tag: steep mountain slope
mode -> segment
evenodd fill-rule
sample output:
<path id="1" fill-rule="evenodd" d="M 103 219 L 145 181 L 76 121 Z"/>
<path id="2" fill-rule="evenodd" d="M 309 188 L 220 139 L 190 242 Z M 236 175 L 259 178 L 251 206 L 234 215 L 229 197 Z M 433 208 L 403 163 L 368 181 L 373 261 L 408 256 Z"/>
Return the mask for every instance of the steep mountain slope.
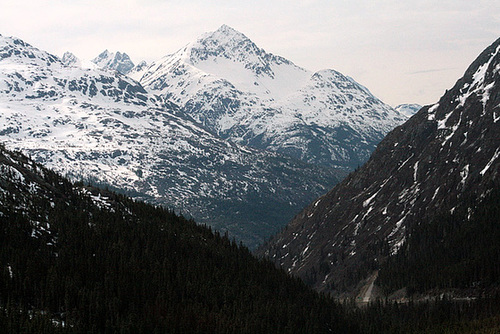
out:
<path id="1" fill-rule="evenodd" d="M 401 104 L 393 108 L 402 114 L 408 116 L 406 117 L 410 117 L 412 116 L 419 111 L 422 107 L 421 105 L 417 104 Z"/>
<path id="2" fill-rule="evenodd" d="M 325 70 L 313 73 L 297 66 L 286 59 L 266 52 L 241 33 L 223 24 L 217 31 L 206 34 L 177 52 L 153 63 L 139 81 L 148 90 L 162 95 L 184 108 L 188 114 L 211 131 L 234 142 L 287 154 L 307 162 L 351 169 L 366 161 L 376 145 L 386 133 L 404 121 L 406 117 L 374 97 L 366 88 L 340 73 L 333 70 Z"/>
<path id="3" fill-rule="evenodd" d="M 339 293 L 354 290 L 358 282 L 372 274 L 388 255 L 397 253 L 415 224 L 429 224 L 439 213 L 448 214 L 459 209 L 474 215 L 476 203 L 499 185 L 500 157 L 500 38 L 482 53 L 467 70 L 464 76 L 435 105 L 425 107 L 404 124 L 387 135 L 365 165 L 349 176 L 326 195 L 320 198 L 293 219 L 284 231 L 276 236 L 259 252 L 269 257 L 288 271 L 301 277 L 317 289 Z"/>
<path id="4" fill-rule="evenodd" d="M 36 160 L 74 179 L 82 178 L 126 190 L 136 197 L 182 210 L 183 214 L 195 216 L 199 222 L 211 224 L 253 247 L 281 228 L 292 215 L 314 198 L 336 183 L 338 174 L 335 170 L 318 168 L 277 154 L 250 149 L 224 141 L 198 126 L 173 105 L 164 102 L 162 98 L 147 93 L 139 83 L 118 73 L 99 69 L 85 69 L 75 66 L 66 66 L 56 57 L 33 47 L 18 39 L 0 36 L 0 139 L 10 148 L 20 149 L 29 154 Z"/>
<path id="5" fill-rule="evenodd" d="M 0 324 L 6 333 L 103 333 L 107 332 L 152 333 L 277 333 L 338 333 L 353 332 L 356 328 L 347 322 L 338 305 L 316 294 L 299 281 L 274 268 L 273 264 L 255 259 L 247 249 L 167 210 L 135 201 L 108 191 L 75 184 L 18 153 L 9 152 L 0 146 Z"/>
<path id="6" fill-rule="evenodd" d="M 411 296 L 434 295 L 446 292 L 450 297 L 473 298 L 493 296 L 500 292 L 500 236 L 500 189 L 497 185 L 492 191 L 479 200 L 475 199 L 465 199 L 450 212 L 441 213 L 425 224 L 414 224 L 406 234 L 406 240 L 396 254 L 383 263 L 378 273 L 378 277 L 375 283 L 384 293 L 392 298 L 401 298 L 402 292 Z"/>

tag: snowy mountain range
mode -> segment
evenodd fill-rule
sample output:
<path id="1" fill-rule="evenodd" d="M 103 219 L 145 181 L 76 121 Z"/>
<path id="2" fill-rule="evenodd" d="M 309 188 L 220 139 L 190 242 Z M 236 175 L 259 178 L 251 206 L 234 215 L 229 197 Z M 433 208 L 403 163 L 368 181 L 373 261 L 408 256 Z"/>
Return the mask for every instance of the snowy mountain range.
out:
<path id="1" fill-rule="evenodd" d="M 142 71 L 146 64 L 146 62 L 142 61 L 136 67 L 130 58 L 126 53 L 117 52 L 115 53 L 105 50 L 92 60 L 82 60 L 69 51 L 64 53 L 61 60 L 65 65 L 81 67 L 87 69 L 102 69 L 110 71 L 117 71 L 124 75 L 128 75 L 133 78 L 135 73 Z"/>
<path id="2" fill-rule="evenodd" d="M 333 70 L 323 70 L 315 73 L 299 67 L 286 59 L 266 52 L 241 33 L 223 24 L 217 31 L 205 34 L 180 50 L 151 64 L 139 81 L 146 90 L 162 96 L 180 106 L 190 116 L 208 130 L 234 142 L 286 154 L 304 161 L 325 166 L 352 169 L 365 161 L 385 134 L 406 120 L 407 116 L 398 112 L 375 97 L 365 88 L 351 78 Z"/>
<path id="3" fill-rule="evenodd" d="M 359 292 L 360 284 L 369 277 L 376 278 L 377 271 L 388 258 L 398 253 L 407 238 L 412 238 L 411 229 L 417 226 L 428 229 L 441 244 L 446 245 L 452 229 L 441 231 L 432 225 L 433 220 L 452 214 L 457 211 L 465 212 L 465 225 L 476 214 L 475 207 L 493 190 L 500 188 L 500 38 L 489 47 L 472 63 L 463 76 L 436 104 L 424 107 L 405 123 L 388 134 L 364 166 L 350 175 L 328 193 L 315 201 L 294 218 L 287 227 L 260 250 L 260 254 L 267 256 L 288 271 L 302 278 L 317 289 L 337 294 Z M 454 226 L 459 226 L 461 220 L 451 217 Z M 493 223 L 498 225 L 498 217 L 491 217 Z M 465 229 L 480 229 L 476 226 Z M 405 247 L 407 253 L 413 251 Z M 459 272 L 459 265 L 454 272 Z"/>
<path id="4" fill-rule="evenodd" d="M 177 107 L 161 97 L 149 93 L 136 81 L 115 71 L 96 68 L 82 68 L 67 55 L 64 62 L 57 57 L 34 47 L 19 39 L 0 36 L 0 139 L 8 148 L 21 150 L 43 164 L 75 179 L 83 179 L 125 190 L 136 197 L 175 208 L 203 223 L 209 224 L 238 238 L 253 247 L 275 232 L 303 206 L 337 182 L 341 174 L 334 170 L 312 166 L 278 154 L 248 148 L 223 140 L 196 124 Z"/>

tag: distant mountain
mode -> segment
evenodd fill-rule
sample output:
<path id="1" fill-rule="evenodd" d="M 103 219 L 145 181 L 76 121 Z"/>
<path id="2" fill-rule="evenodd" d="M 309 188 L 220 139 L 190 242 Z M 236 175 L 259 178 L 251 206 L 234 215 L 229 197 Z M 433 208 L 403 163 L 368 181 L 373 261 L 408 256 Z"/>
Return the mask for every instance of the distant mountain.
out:
<path id="1" fill-rule="evenodd" d="M 79 58 L 71 52 L 68 51 L 63 54 L 61 61 L 64 65 L 69 66 L 75 67 L 83 69 L 90 69 L 95 70 L 100 68 L 98 65 L 93 62 L 89 60 Z"/>
<path id="2" fill-rule="evenodd" d="M 379 269 L 387 286 L 397 287 L 397 279 L 404 287 L 403 276 L 409 281 L 422 273 L 428 273 L 424 268 L 437 268 L 433 275 L 449 277 L 447 288 L 459 287 L 451 284 L 461 277 L 471 286 L 489 282 L 498 285 L 499 268 L 491 268 L 491 264 L 499 261 L 498 242 L 488 243 L 492 236 L 499 236 L 498 216 L 484 216 L 485 209 L 482 203 L 486 199 L 498 207 L 498 199 L 488 197 L 500 184 L 500 38 L 482 53 L 471 65 L 460 80 L 434 105 L 424 107 L 403 125 L 390 132 L 378 146 L 368 162 L 325 195 L 319 198 L 293 219 L 287 227 L 260 250 L 260 254 L 267 256 L 287 271 L 302 278 L 316 289 L 337 294 L 358 292 L 363 280 L 370 276 L 372 283 Z M 394 275 L 390 284 L 383 265 L 396 255 L 400 257 L 391 270 Z M 410 257 L 416 251 L 429 261 L 416 265 L 419 256 Z M 493 228 L 484 230 L 481 226 L 471 226 L 472 222 L 481 222 Z M 438 271 L 438 260 L 446 265 L 446 273 Z M 429 251 L 443 249 L 443 253 L 424 253 L 421 244 Z M 459 241 L 476 240 L 476 244 L 460 245 Z M 489 254 L 482 262 L 477 260 L 477 254 Z M 433 288 L 445 287 L 436 283 Z M 494 207 L 488 212 L 499 212 Z M 408 268 L 421 268 L 411 272 Z M 452 255 L 449 262 L 445 257 Z M 427 236 L 419 240 L 417 236 Z"/>
<path id="3" fill-rule="evenodd" d="M 62 63 L 68 66 L 81 66 L 80 60 L 72 53 L 68 51 L 64 53 L 62 59 L 61 58 Z"/>
<path id="4" fill-rule="evenodd" d="M 297 66 L 285 58 L 265 52 L 244 35 L 224 24 L 217 31 L 205 34 L 177 52 L 152 63 L 140 80 L 145 89 L 163 96 L 184 108 L 185 112 L 210 131 L 234 142 L 286 154 L 304 161 L 325 166 L 352 169 L 366 161 L 384 135 L 407 118 L 372 95 L 367 89 L 348 77 L 334 70 L 325 70 L 314 73 Z"/>
<path id="5" fill-rule="evenodd" d="M 0 144 L 0 261 L 0 324 L 6 333 L 22 332 L 43 333 L 123 332 L 144 333 L 164 332 L 217 333 L 231 332 L 246 333 L 303 333 L 307 332 L 332 333 L 358 332 L 356 327 L 348 322 L 340 307 L 331 301 L 320 297 L 300 282 L 275 269 L 271 264 L 258 260 L 245 248 L 168 210 L 139 202 L 111 192 L 79 184 L 75 184 L 18 153 L 7 151 Z"/>
<path id="6" fill-rule="evenodd" d="M 8 148 L 22 150 L 38 161 L 74 179 L 83 179 L 127 191 L 134 197 L 175 208 L 187 216 L 194 216 L 199 222 L 209 224 L 254 247 L 280 229 L 297 212 L 314 198 L 325 192 L 337 182 L 343 174 L 332 169 L 320 168 L 276 154 L 243 147 L 223 140 L 197 125 L 176 106 L 148 93 L 139 83 L 114 71 L 67 66 L 57 57 L 35 48 L 19 39 L 0 36 L 0 139 Z"/>
<path id="7" fill-rule="evenodd" d="M 401 104 L 397 106 L 396 105 L 395 110 L 408 117 L 410 117 L 417 113 L 422 107 L 421 105 L 417 104 Z"/>
<path id="8" fill-rule="evenodd" d="M 95 58 L 91 61 L 101 68 L 111 70 L 115 70 L 125 75 L 129 73 L 135 66 L 128 55 L 125 53 L 118 52 L 114 53 L 105 50 Z"/>

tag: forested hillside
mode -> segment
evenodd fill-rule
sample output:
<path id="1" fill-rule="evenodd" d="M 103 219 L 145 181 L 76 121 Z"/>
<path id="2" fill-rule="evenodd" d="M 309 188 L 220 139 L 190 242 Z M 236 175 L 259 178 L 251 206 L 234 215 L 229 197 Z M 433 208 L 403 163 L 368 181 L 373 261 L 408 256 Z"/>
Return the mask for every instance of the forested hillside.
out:
<path id="1" fill-rule="evenodd" d="M 165 209 L 134 201 L 124 196 L 78 183 L 74 184 L 18 153 L 9 152 L 0 147 L 0 332 L 11 333 L 324 333 L 496 333 L 500 317 L 499 296 L 459 302 L 447 299 L 403 304 L 377 302 L 358 309 L 353 303 L 339 304 L 329 297 L 310 290 L 299 279 L 291 277 L 265 260 L 257 260 L 246 248 L 207 228 Z M 381 270 L 381 284 L 393 289 L 405 284 L 415 283 L 415 291 L 438 275 L 419 275 L 420 263 L 397 263 L 397 257 L 387 265 L 387 275 L 395 280 L 384 280 Z M 489 273 L 498 277 L 498 267 L 492 260 L 496 253 L 489 253 L 489 248 L 498 250 L 498 245 L 490 243 L 498 234 L 498 227 L 483 226 L 492 233 L 475 259 L 491 264 Z M 454 262 L 446 262 L 446 251 L 438 243 L 422 254 L 431 271 L 438 266 L 453 268 Z M 474 217 L 479 221 L 491 214 L 498 216 L 498 190 L 479 206 Z M 467 224 L 459 225 L 458 230 L 464 229 L 464 236 L 475 242 L 474 234 L 467 234 Z M 414 271 L 412 275 L 402 275 L 409 270 Z M 411 238 L 407 245 L 415 245 Z"/>
<path id="2" fill-rule="evenodd" d="M 10 333 L 22 332 L 41 333 L 155 333 L 318 333 L 329 332 L 344 333 L 356 330 L 344 320 L 343 309 L 331 300 L 310 290 L 299 280 L 290 277 L 268 262 L 254 258 L 247 249 L 212 231 L 165 209 L 134 201 L 111 192 L 71 183 L 59 175 L 36 164 L 20 154 L 8 152 L 0 148 L 0 281 L 0 327 Z"/>
<path id="3" fill-rule="evenodd" d="M 491 295 L 490 290 L 498 291 L 500 282 L 500 190 L 498 186 L 480 202 L 470 200 L 465 202 L 452 213 L 438 215 L 432 222 L 422 222 L 414 227 L 407 233 L 406 242 L 398 253 L 388 259 L 379 272 L 378 282 L 388 293 L 406 287 L 409 293 L 423 293 L 433 289 L 441 290 L 446 289 L 458 289 L 469 295 Z"/>

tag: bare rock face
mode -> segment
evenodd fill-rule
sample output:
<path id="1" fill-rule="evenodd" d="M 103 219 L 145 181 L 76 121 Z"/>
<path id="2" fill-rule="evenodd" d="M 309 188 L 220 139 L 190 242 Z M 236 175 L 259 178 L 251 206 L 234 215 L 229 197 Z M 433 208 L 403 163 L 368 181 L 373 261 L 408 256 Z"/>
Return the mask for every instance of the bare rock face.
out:
<path id="1" fill-rule="evenodd" d="M 331 292 L 338 295 L 355 291 L 358 283 L 370 276 L 387 257 L 398 252 L 406 237 L 406 233 L 412 225 L 427 221 L 441 212 L 452 212 L 458 205 L 466 205 L 466 199 L 475 197 L 479 200 L 499 185 L 500 161 L 500 39 L 480 55 L 467 70 L 464 76 L 434 105 L 424 107 L 404 124 L 389 133 L 379 145 L 366 164 L 351 174 L 326 195 L 316 200 L 292 220 L 288 226 L 260 249 L 258 253 L 269 258 L 289 272 L 300 277 L 318 290 Z"/>

